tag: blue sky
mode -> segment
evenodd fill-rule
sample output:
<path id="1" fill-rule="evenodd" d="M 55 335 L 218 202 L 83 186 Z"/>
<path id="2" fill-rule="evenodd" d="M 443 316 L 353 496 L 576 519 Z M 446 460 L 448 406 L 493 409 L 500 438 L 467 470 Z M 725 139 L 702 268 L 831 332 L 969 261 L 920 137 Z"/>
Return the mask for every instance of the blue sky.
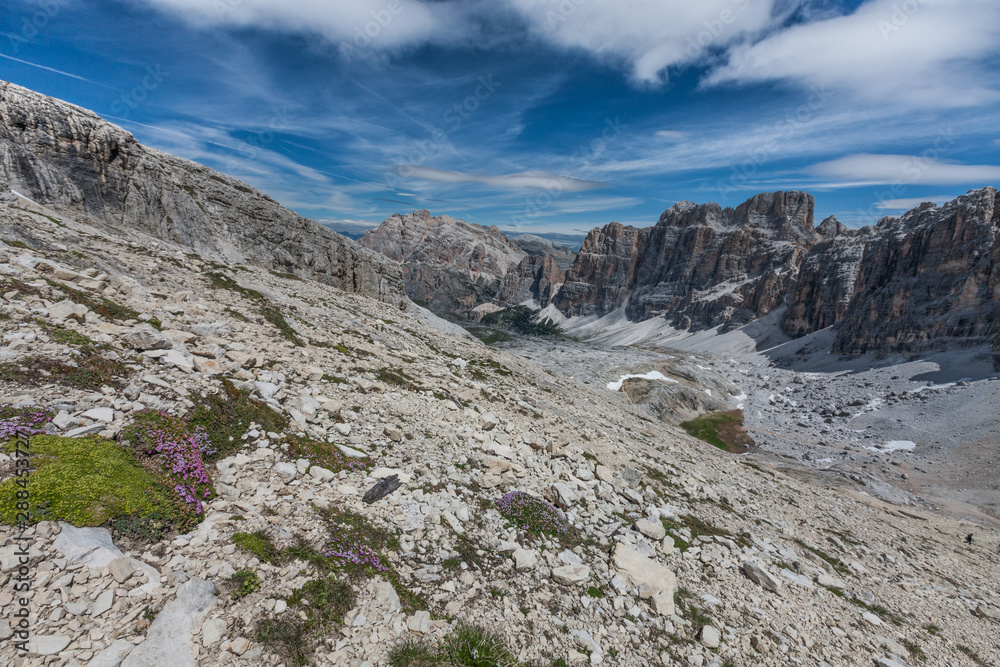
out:
<path id="1" fill-rule="evenodd" d="M 577 234 L 614 220 L 646 227 L 678 199 L 735 206 L 756 192 L 803 188 L 817 196 L 817 222 L 831 213 L 850 226 L 869 224 L 926 200 L 942 201 L 984 185 L 1000 185 L 1000 4 L 994 0 L 376 0 L 104 0 L 8 0 L 0 6 L 0 77 L 89 108 L 131 131 L 140 141 L 238 176 L 301 214 L 323 221 L 376 224 L 393 213 L 423 208 L 512 232 L 552 231 Z"/>

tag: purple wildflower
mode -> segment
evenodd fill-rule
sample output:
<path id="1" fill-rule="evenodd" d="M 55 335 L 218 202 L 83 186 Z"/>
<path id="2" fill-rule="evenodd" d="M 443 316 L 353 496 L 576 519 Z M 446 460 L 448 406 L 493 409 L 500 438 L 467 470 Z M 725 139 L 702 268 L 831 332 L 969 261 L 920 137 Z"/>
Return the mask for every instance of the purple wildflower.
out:
<path id="1" fill-rule="evenodd" d="M 36 435 L 45 433 L 43 425 L 51 421 L 51 416 L 45 411 L 35 407 L 18 408 L 0 404 L 0 442 L 5 442 L 15 437 L 20 432 L 29 435 Z"/>
<path id="2" fill-rule="evenodd" d="M 192 430 L 180 420 L 163 412 L 144 411 L 138 415 L 128 430 L 128 436 L 136 440 L 141 451 L 149 456 L 159 456 L 164 469 L 173 482 L 173 488 L 184 502 L 193 506 L 197 515 L 203 511 L 202 501 L 212 496 L 212 483 L 204 464 L 203 456 L 214 453 L 207 432 L 201 426 Z"/>
<path id="3" fill-rule="evenodd" d="M 563 534 L 569 532 L 570 526 L 563 513 L 549 503 L 520 491 L 512 491 L 503 496 L 497 503 L 497 507 L 501 515 L 517 528 L 530 533 Z"/>
<path id="4" fill-rule="evenodd" d="M 388 571 L 377 553 L 366 545 L 357 540 L 351 540 L 346 537 L 342 536 L 333 539 L 329 542 L 327 550 L 322 553 L 323 556 L 338 559 L 344 564 L 353 564 L 373 567 L 377 571 Z"/>

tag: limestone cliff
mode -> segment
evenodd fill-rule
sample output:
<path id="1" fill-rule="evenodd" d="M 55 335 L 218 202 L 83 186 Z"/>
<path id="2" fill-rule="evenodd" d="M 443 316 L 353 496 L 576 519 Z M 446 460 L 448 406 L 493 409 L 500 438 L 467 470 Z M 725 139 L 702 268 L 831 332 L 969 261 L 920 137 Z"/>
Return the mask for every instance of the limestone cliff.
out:
<path id="1" fill-rule="evenodd" d="M 1000 201 L 996 188 L 986 187 L 971 192 L 940 207 L 926 203 L 898 218 L 886 218 L 879 223 L 877 238 L 867 247 L 861 260 L 853 297 L 839 325 L 834 350 L 843 353 L 859 353 L 887 350 L 920 350 L 930 347 L 985 344 L 1000 346 Z"/>
<path id="2" fill-rule="evenodd" d="M 505 306 L 535 300 L 545 307 L 563 279 L 563 273 L 553 258 L 532 246 L 532 254 L 528 254 L 495 227 L 485 227 L 447 216 L 432 217 L 427 210 L 418 210 L 409 214 L 392 216 L 375 229 L 367 231 L 360 241 L 361 245 L 376 251 L 401 264 L 408 297 L 428 305 L 431 309 L 475 318 L 474 309 L 485 302 Z"/>
<path id="3" fill-rule="evenodd" d="M 762 316 L 783 304 L 785 293 L 794 282 L 798 267 L 818 236 L 813 229 L 814 203 L 812 196 L 802 192 L 760 194 L 734 209 L 722 208 L 715 203 L 700 205 L 682 201 L 665 212 L 653 228 L 639 229 L 612 223 L 589 234 L 554 303 L 566 315 L 605 315 L 621 307 L 632 321 L 661 316 L 681 328 L 735 327 Z"/>
<path id="4" fill-rule="evenodd" d="M 228 262 L 243 262 L 320 281 L 338 288 L 395 303 L 403 300 L 402 276 L 397 265 L 314 222 L 289 211 L 264 194 L 235 179 L 198 164 L 145 147 L 128 132 L 79 107 L 0 80 L 0 175 L 8 187 L 35 201 L 98 224 L 138 231 Z"/>

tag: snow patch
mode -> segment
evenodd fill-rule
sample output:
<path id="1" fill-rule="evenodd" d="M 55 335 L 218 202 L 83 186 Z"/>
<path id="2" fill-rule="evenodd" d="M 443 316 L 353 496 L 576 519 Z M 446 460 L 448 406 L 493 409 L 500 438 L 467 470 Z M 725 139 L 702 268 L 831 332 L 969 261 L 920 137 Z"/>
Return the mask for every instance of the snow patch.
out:
<path id="1" fill-rule="evenodd" d="M 890 453 L 896 451 L 911 451 L 915 449 L 916 443 L 912 441 L 902 440 L 897 441 L 889 441 L 881 445 L 874 447 L 867 447 L 868 450 L 884 453 Z"/>
<path id="2" fill-rule="evenodd" d="M 658 371 L 651 371 L 644 374 L 638 374 L 622 375 L 617 382 L 608 383 L 607 389 L 611 391 L 620 391 L 626 379 L 641 379 L 660 380 L 672 383 L 680 383 L 676 380 L 665 376 Z"/>

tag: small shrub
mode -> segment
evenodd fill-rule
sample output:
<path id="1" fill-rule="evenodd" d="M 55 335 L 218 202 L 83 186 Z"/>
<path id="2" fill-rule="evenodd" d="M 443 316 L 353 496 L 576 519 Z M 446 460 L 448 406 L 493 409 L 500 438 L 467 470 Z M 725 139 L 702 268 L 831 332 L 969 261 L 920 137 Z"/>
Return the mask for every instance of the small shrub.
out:
<path id="1" fill-rule="evenodd" d="M 547 502 L 520 491 L 512 491 L 501 498 L 497 503 L 497 507 L 501 515 L 517 528 L 533 535 L 548 535 L 559 536 L 569 534 L 570 526 L 564 515 L 556 508 Z"/>
<path id="2" fill-rule="evenodd" d="M 235 600 L 245 597 L 258 590 L 262 584 L 259 576 L 254 570 L 246 569 L 237 570 L 228 581 L 234 588 L 231 598 Z"/>
<path id="3" fill-rule="evenodd" d="M 121 385 L 120 379 L 128 374 L 126 367 L 116 359 L 102 355 L 95 347 L 86 346 L 77 351 L 69 362 L 38 356 L 34 356 L 0 364 L 0 381 L 5 381 L 22 386 L 38 386 L 55 383 L 69 386 L 74 388 L 95 391 L 106 385 L 117 387 Z"/>
<path id="4" fill-rule="evenodd" d="M 19 432 L 30 436 L 44 433 L 44 425 L 51 421 L 51 414 L 36 407 L 25 407 L 19 408 L 0 404 L 0 442 L 5 442 L 15 437 Z"/>
<path id="5" fill-rule="evenodd" d="M 214 489 L 202 458 L 215 453 L 205 429 L 199 426 L 192 428 L 182 421 L 163 412 L 145 410 L 135 414 L 131 423 L 122 430 L 120 437 L 131 442 L 133 449 L 142 456 L 151 457 L 158 461 L 176 493 L 187 503 L 192 506 L 196 514 L 202 514 L 202 502 L 213 497 Z"/>
<path id="6" fill-rule="evenodd" d="M 235 533 L 232 537 L 233 543 L 245 550 L 253 554 L 263 562 L 274 564 L 279 563 L 282 559 L 283 554 L 274 545 L 269 535 L 261 529 L 252 533 L 245 533 L 241 532 Z"/>
<path id="7" fill-rule="evenodd" d="M 304 613 L 305 619 L 296 614 L 262 620 L 257 626 L 257 638 L 298 667 L 308 664 L 309 657 L 319 643 L 319 639 L 332 627 L 341 623 L 344 615 L 355 605 L 355 594 L 348 584 L 331 576 L 308 582 L 287 597 L 288 608 Z"/>
<path id="8" fill-rule="evenodd" d="M 288 452 L 292 458 L 301 458 L 309 460 L 311 464 L 325 468 L 335 473 L 346 470 L 351 471 L 365 469 L 372 466 L 373 462 L 370 458 L 356 459 L 348 457 L 339 450 L 335 444 L 310 440 L 292 435 L 284 440 L 289 445 Z"/>
<path id="9" fill-rule="evenodd" d="M 264 403 L 255 402 L 248 392 L 237 389 L 229 380 L 223 380 L 223 390 L 216 394 L 212 394 L 202 397 L 192 397 L 195 406 L 188 414 L 186 419 L 192 427 L 203 427 L 215 452 L 205 455 L 206 461 L 214 461 L 229 455 L 238 450 L 244 444 L 239 438 L 247 431 L 251 423 L 255 423 L 266 431 L 282 431 L 288 424 L 287 418 L 276 412 Z"/>
<path id="10" fill-rule="evenodd" d="M 497 636 L 478 626 L 461 625 L 442 642 L 441 652 L 453 663 L 465 667 L 517 667 L 519 663 L 515 657 L 506 647 L 502 640 Z"/>
<path id="11" fill-rule="evenodd" d="M 425 641 L 413 639 L 407 639 L 392 648 L 387 655 L 390 667 L 433 667 L 440 664 L 440 657 L 434 647 Z"/>

